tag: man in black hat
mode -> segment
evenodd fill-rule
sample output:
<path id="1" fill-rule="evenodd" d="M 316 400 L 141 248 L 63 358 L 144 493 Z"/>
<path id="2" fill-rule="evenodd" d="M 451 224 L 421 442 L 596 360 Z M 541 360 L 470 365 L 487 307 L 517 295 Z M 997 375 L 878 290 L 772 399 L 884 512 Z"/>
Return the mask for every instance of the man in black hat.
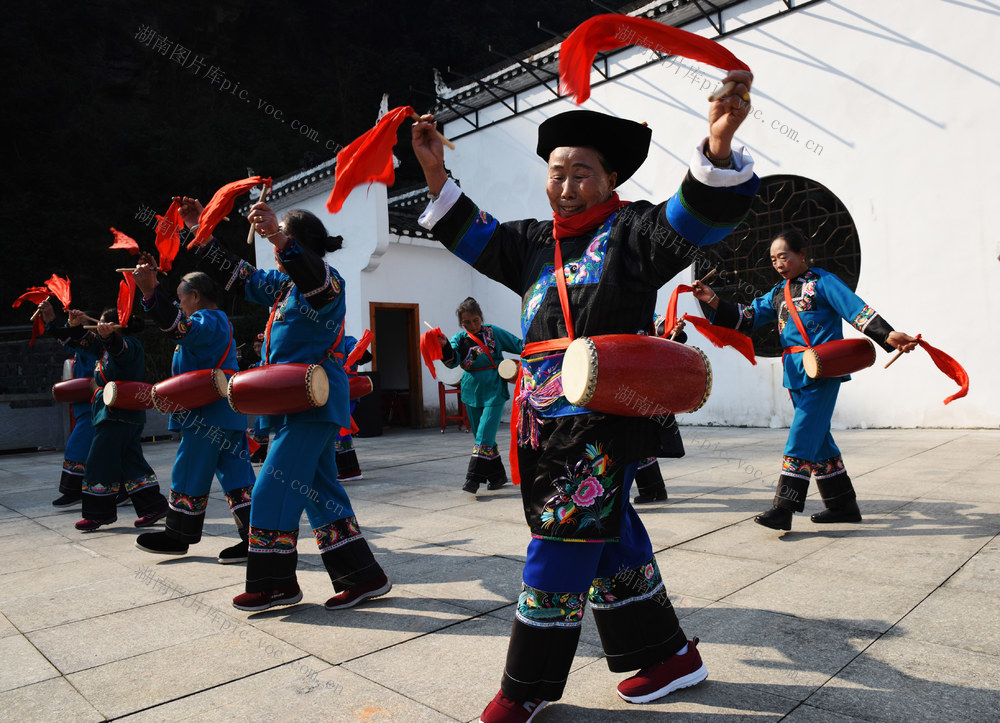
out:
<path id="1" fill-rule="evenodd" d="M 532 534 L 500 691 L 481 716 L 483 723 L 525 722 L 548 702 L 561 697 L 576 648 L 585 604 L 590 602 L 611 671 L 640 671 L 617 686 L 621 698 L 639 704 L 702 681 L 708 675 L 693 641 L 688 641 L 668 600 L 647 533 L 628 499 L 638 461 L 657 453 L 657 424 L 645 417 L 601 414 L 570 404 L 561 393 L 561 360 L 570 338 L 641 332 L 653 317 L 657 290 L 694 261 L 700 246 L 717 243 L 735 228 L 748 210 L 759 184 L 746 150 L 731 148 L 732 138 L 747 114 L 751 73 L 735 70 L 723 81 L 736 83 L 730 92 L 710 105 L 710 134 L 695 151 L 690 169 L 676 194 L 664 203 L 622 202 L 614 190 L 636 172 L 646 158 L 652 133 L 644 124 L 583 110 L 566 111 L 541 123 L 536 153 L 548 163 L 547 196 L 554 215 L 551 221 L 529 220 L 501 223 L 477 207 L 447 175 L 433 116 L 425 115 L 412 128 L 414 151 L 425 173 L 432 202 L 420 220 L 455 255 L 522 296 L 523 374 L 515 408 L 522 500 Z"/>

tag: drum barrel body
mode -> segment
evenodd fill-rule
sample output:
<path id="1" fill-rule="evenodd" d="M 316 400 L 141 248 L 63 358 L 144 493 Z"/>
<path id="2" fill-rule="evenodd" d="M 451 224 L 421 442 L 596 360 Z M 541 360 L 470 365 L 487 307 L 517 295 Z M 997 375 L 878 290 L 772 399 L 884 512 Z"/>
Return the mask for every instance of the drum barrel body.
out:
<path id="1" fill-rule="evenodd" d="M 657 337 L 623 334 L 576 339 L 568 346 L 563 362 L 563 387 L 566 398 L 572 404 L 603 413 L 627 416 L 655 416 L 671 413 L 675 414 L 696 411 L 706 402 L 711 390 L 711 364 L 700 349 Z"/>
<path id="2" fill-rule="evenodd" d="M 132 381 L 113 381 L 106 384 L 103 389 L 103 399 L 105 406 L 119 409 L 132 410 L 147 410 L 153 408 L 152 393 L 152 385 L 144 382 Z"/>
<path id="3" fill-rule="evenodd" d="M 319 365 L 286 363 L 259 366 L 237 373 L 229 380 L 228 399 L 231 407 L 239 414 L 275 415 L 296 413 L 325 405 L 329 395 L 329 382 L 325 370 Z"/>
<path id="4" fill-rule="evenodd" d="M 174 412 L 182 409 L 191 410 L 208 405 L 226 397 L 228 382 L 222 369 L 201 369 L 177 375 L 157 383 L 152 388 L 153 406 L 162 413 Z"/>
<path id="5" fill-rule="evenodd" d="M 830 341 L 808 349 L 804 352 L 802 361 L 805 372 L 811 378 L 832 378 L 843 377 L 871 366 L 875 363 L 876 353 L 873 342 L 866 338 L 853 338 Z"/>
<path id="6" fill-rule="evenodd" d="M 349 376 L 349 399 L 353 400 L 361 398 L 371 393 L 374 388 L 371 378 L 366 376 Z"/>
<path id="7" fill-rule="evenodd" d="M 96 389 L 96 383 L 92 377 L 71 379 L 54 384 L 52 388 L 52 394 L 54 401 L 62 403 L 68 403 L 89 402 L 93 393 Z"/>

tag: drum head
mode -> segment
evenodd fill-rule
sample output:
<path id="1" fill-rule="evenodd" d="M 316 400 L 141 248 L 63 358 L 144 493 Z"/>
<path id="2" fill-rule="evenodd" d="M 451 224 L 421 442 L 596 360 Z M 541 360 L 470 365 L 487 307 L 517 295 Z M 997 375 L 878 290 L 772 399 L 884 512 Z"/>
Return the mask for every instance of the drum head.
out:
<path id="1" fill-rule="evenodd" d="M 104 386 L 103 393 L 103 401 L 106 407 L 112 407 L 117 397 L 117 386 L 115 382 L 109 382 Z"/>
<path id="2" fill-rule="evenodd" d="M 464 371 L 459 365 L 453 368 L 446 367 L 442 361 L 435 359 L 433 364 L 436 374 L 437 380 L 447 385 L 456 386 L 460 384 Z"/>
<path id="3" fill-rule="evenodd" d="M 509 382 L 514 382 L 517 378 L 519 366 L 517 361 L 513 359 L 503 359 L 498 366 L 498 373 L 500 377 Z"/>
<path id="4" fill-rule="evenodd" d="M 320 365 L 312 365 L 309 370 L 306 381 L 310 403 L 316 407 L 322 406 L 327 402 L 329 395 L 329 381 L 325 371 Z"/>
<path id="5" fill-rule="evenodd" d="M 822 370 L 821 362 L 818 354 L 812 349 L 807 349 L 803 354 L 802 361 L 804 370 L 809 378 L 813 379 L 818 378 Z"/>
<path id="6" fill-rule="evenodd" d="M 590 401 L 596 387 L 598 368 L 596 347 L 590 339 L 582 337 L 570 343 L 566 350 L 562 365 L 562 373 L 563 393 L 568 402 L 576 406 L 585 406 Z"/>
<path id="7" fill-rule="evenodd" d="M 220 399 L 226 398 L 228 391 L 228 380 L 221 369 L 213 369 L 212 374 L 212 381 L 216 392 Z"/>

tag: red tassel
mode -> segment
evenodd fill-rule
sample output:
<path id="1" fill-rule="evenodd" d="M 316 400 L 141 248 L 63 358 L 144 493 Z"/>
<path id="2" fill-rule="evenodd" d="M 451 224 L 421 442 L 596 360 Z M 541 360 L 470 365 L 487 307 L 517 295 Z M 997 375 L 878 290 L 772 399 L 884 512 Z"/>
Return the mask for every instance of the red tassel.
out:
<path id="1" fill-rule="evenodd" d="M 199 216 L 197 233 L 194 239 L 187 245 L 188 249 L 205 244 L 211 237 L 212 233 L 219 222 L 231 212 L 236 198 L 256 186 L 263 184 L 270 188 L 272 182 L 271 178 L 263 178 L 259 175 L 227 184 L 217 191 Z"/>
<path id="2" fill-rule="evenodd" d="M 137 242 L 132 238 L 124 233 L 119 231 L 113 227 L 110 227 L 114 240 L 109 249 L 122 249 L 126 250 L 132 255 L 138 255 L 140 250 Z"/>
<path id="3" fill-rule="evenodd" d="M 724 47 L 712 40 L 647 18 L 637 18 L 611 14 L 596 15 L 580 24 L 561 44 L 559 68 L 560 92 L 565 95 L 574 95 L 576 104 L 581 104 L 590 97 L 590 73 L 597 52 L 611 50 L 628 45 L 639 45 L 667 54 L 680 56 L 705 63 L 724 70 L 750 70 L 748 66 Z"/>
<path id="4" fill-rule="evenodd" d="M 70 282 L 69 277 L 63 278 L 53 274 L 49 280 L 45 282 L 45 286 L 63 303 L 64 310 L 68 310 L 71 301 Z"/>
<path id="5" fill-rule="evenodd" d="M 345 370 L 350 370 L 354 365 L 357 360 L 361 358 L 374 338 L 373 334 L 370 330 L 366 329 L 361 338 L 346 358 L 343 366 Z"/>
<path id="6" fill-rule="evenodd" d="M 259 443 L 254 440 L 252 436 L 248 432 L 247 437 L 248 447 L 250 455 L 253 456 L 261 446 Z"/>
<path id="7" fill-rule="evenodd" d="M 35 318 L 32 324 L 32 333 L 29 346 L 33 346 L 36 339 L 44 334 L 44 324 L 40 316 Z"/>
<path id="8" fill-rule="evenodd" d="M 919 335 L 917 337 L 919 345 L 929 354 L 935 365 L 961 387 L 959 391 L 943 400 L 945 405 L 956 399 L 966 396 L 969 389 L 969 376 L 965 369 L 954 359 L 944 352 L 932 346 Z"/>
<path id="9" fill-rule="evenodd" d="M 330 213 L 338 213 L 353 189 L 361 185 L 377 182 L 390 186 L 394 183 L 394 170 L 392 152 L 397 140 L 396 134 L 399 127 L 405 119 L 416 113 L 411 106 L 396 108 L 386 113 L 372 129 L 361 135 L 338 153 L 335 172 L 335 183 L 327 203 L 327 208 Z"/>

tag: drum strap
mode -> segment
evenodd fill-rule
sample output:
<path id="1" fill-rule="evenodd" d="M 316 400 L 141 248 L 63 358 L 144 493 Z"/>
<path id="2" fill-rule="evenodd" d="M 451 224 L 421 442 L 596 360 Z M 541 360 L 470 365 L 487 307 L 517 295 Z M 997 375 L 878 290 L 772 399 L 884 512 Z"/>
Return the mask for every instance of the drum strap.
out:
<path id="1" fill-rule="evenodd" d="M 489 349 L 480 338 L 470 332 L 466 331 L 466 333 L 478 346 L 482 352 L 486 355 L 486 359 L 490 360 L 490 366 L 478 368 L 470 371 L 478 371 L 492 369 L 496 369 L 497 365 L 493 361 L 493 359 Z"/>
<path id="2" fill-rule="evenodd" d="M 800 352 L 812 347 L 808 334 L 796 308 L 795 308 L 791 294 L 790 285 L 791 281 L 789 278 L 784 286 L 784 299 L 786 308 L 800 334 L 805 342 L 806 346 L 802 347 L 796 346 L 784 348 L 783 353 L 795 353 Z"/>
<path id="3" fill-rule="evenodd" d="M 567 330 L 567 337 L 571 342 L 575 337 L 574 330 L 569 306 L 567 284 L 564 273 L 560 241 L 556 238 L 555 243 L 554 257 L 555 269 L 554 269 L 557 285 L 558 294 L 564 318 L 564 322 Z"/>
<path id="4" fill-rule="evenodd" d="M 290 285 L 275 302 L 271 310 L 266 326 L 265 332 L 266 342 L 266 346 L 264 350 L 263 362 L 266 364 L 270 363 L 270 354 L 271 330 L 275 317 L 280 306 L 291 289 Z"/>
<path id="5" fill-rule="evenodd" d="M 233 344 L 233 326 L 227 315 L 226 319 L 229 329 L 229 343 L 225 351 L 216 364 L 214 368 L 221 369 L 222 365 L 228 356 Z M 239 370 L 227 368 L 221 370 L 229 372 L 235 373 Z"/>

